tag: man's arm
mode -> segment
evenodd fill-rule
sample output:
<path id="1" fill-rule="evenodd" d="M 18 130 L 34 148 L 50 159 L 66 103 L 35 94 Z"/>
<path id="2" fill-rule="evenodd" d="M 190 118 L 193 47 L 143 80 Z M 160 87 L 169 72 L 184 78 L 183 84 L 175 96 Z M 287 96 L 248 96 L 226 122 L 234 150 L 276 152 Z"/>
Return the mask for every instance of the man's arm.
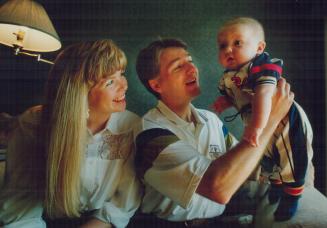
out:
<path id="1" fill-rule="evenodd" d="M 267 125 L 264 129 L 260 138 L 261 144 L 257 147 L 253 147 L 243 140 L 239 144 L 224 155 L 212 162 L 202 178 L 196 192 L 210 199 L 219 203 L 226 204 L 237 190 L 251 173 L 258 163 L 265 151 L 265 149 L 278 124 L 287 113 L 294 99 L 294 94 L 290 90 L 290 86 L 283 78 L 278 81 L 277 91 L 272 102 L 272 110 Z"/>

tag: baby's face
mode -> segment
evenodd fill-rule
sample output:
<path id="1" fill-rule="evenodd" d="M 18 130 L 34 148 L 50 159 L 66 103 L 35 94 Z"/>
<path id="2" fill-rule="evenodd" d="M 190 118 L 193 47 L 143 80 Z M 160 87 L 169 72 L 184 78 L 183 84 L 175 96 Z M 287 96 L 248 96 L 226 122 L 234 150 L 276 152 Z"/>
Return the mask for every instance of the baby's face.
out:
<path id="1" fill-rule="evenodd" d="M 225 29 L 219 33 L 217 39 L 219 51 L 218 59 L 220 64 L 225 68 L 232 70 L 236 70 L 248 62 L 252 59 L 258 54 L 263 52 L 259 46 L 260 42 L 256 36 L 256 34 L 250 26 L 242 25 L 234 25 Z"/>

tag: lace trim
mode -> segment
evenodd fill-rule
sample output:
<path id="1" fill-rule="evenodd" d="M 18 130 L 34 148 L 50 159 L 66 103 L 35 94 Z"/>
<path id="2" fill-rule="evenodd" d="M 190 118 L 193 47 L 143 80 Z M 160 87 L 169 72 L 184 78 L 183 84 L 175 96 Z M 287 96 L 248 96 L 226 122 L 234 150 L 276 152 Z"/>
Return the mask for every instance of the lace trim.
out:
<path id="1" fill-rule="evenodd" d="M 98 149 L 98 153 L 102 159 L 112 160 L 119 159 L 126 159 L 129 155 L 130 154 L 133 140 L 132 136 L 133 138 L 132 132 L 127 133 L 118 135 L 114 135 L 110 132 L 109 131 L 105 131 L 102 135 L 103 142 L 101 146 Z"/>

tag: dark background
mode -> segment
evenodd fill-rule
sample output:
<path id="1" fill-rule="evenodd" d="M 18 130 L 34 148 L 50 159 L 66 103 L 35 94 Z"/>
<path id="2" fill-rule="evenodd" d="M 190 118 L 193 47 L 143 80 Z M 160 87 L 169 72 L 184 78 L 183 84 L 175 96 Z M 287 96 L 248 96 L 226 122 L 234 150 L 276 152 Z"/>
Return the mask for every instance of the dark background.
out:
<path id="1" fill-rule="evenodd" d="M 77 41 L 107 38 L 113 39 L 125 52 L 129 62 L 127 72 L 129 87 L 127 96 L 128 104 L 128 109 L 142 115 L 155 104 L 155 99 L 149 94 L 145 90 L 138 80 L 135 71 L 135 59 L 139 50 L 153 40 L 159 37 L 178 37 L 187 42 L 194 60 L 199 68 L 202 93 L 200 97 L 195 100 L 194 105 L 203 108 L 208 108 L 218 94 L 216 88 L 217 82 L 222 72 L 222 68 L 217 64 L 216 32 L 223 20 L 236 16 L 251 16 L 262 22 L 266 32 L 267 51 L 274 57 L 282 58 L 284 62 L 284 74 L 296 95 L 296 100 L 305 110 L 311 122 L 314 132 L 314 164 L 316 168 L 316 187 L 326 194 L 326 152 L 325 83 L 324 34 L 324 15 L 327 9 L 323 0 L 214 0 L 111 0 L 54 0 L 37 1 L 44 6 L 56 29 L 64 47 Z M 0 112 L 7 112 L 15 116 L 30 106 L 42 103 L 43 97 L 43 88 L 50 66 L 45 63 L 40 63 L 29 57 L 15 56 L 10 48 L 0 45 Z M 241 123 L 239 119 L 227 124 L 232 132 L 239 137 L 242 133 Z M 58 52 L 43 54 L 43 57 L 53 60 Z"/>

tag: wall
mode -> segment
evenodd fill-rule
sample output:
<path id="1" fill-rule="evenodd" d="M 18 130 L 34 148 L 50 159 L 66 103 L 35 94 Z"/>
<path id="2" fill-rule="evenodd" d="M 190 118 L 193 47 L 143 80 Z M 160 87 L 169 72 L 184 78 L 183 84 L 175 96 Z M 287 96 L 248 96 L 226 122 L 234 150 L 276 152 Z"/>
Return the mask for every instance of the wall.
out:
<path id="1" fill-rule="evenodd" d="M 173 1 L 163 0 L 159 1 L 147 0 L 112 0 L 66 1 L 60 0 L 54 1 L 46 0 L 40 2 L 44 5 L 63 43 L 64 47 L 71 43 L 82 40 L 106 38 L 111 38 L 125 51 L 129 61 L 127 75 L 129 83 L 128 100 L 128 108 L 141 115 L 155 104 L 155 99 L 145 90 L 137 79 L 134 67 L 136 55 L 140 49 L 159 36 L 164 37 L 179 37 L 189 44 L 194 61 L 199 66 L 202 95 L 193 102 L 200 108 L 208 108 L 217 95 L 216 85 L 219 76 L 222 72 L 222 68 L 217 65 L 216 56 L 217 50 L 215 37 L 217 29 L 224 19 L 235 16 L 252 16 L 260 20 L 266 29 L 267 41 L 267 50 L 274 56 L 284 59 L 285 66 L 284 71 L 286 79 L 292 84 L 292 88 L 296 94 L 296 99 L 305 109 L 312 123 L 315 134 L 315 164 L 317 168 L 316 183 L 319 189 L 325 189 L 325 169 L 325 92 L 323 38 L 323 23 L 321 19 L 324 9 L 323 1 L 295 0 L 256 1 L 256 0 L 239 1 L 222 0 L 218 1 L 208 0 L 185 0 Z M 0 112 L 5 111 L 17 115 L 29 106 L 42 102 L 43 86 L 49 66 L 43 63 L 37 63 L 26 57 L 14 57 L 9 49 L 1 47 L 0 52 L 0 80 L 2 88 L 0 95 Z M 241 123 L 239 119 L 231 123 L 227 123 L 228 127 L 239 137 L 242 132 Z M 57 53 L 43 55 L 53 60 Z M 234 109 L 228 112 L 233 113 Z"/>
<path id="2" fill-rule="evenodd" d="M 325 26 L 324 27 L 324 37 L 325 43 L 324 48 L 325 60 L 324 58 L 325 64 L 325 68 L 326 70 L 327 66 L 327 57 L 326 59 L 327 53 L 327 17 L 325 17 L 324 22 Z M 325 127 L 325 133 L 326 131 L 325 138 L 325 143 L 327 140 L 327 130 Z M 327 183 L 325 183 L 325 193 L 327 196 Z M 325 164 L 327 164 L 327 156 L 324 157 Z M 325 80 L 325 88 L 327 88 L 327 80 Z M 327 176 L 327 168 L 325 171 L 325 176 L 326 178 Z M 325 70 L 325 77 L 327 78 L 327 71 Z M 327 106 L 325 106 L 325 113 L 327 112 Z M 325 92 L 325 99 L 327 99 L 327 95 Z M 327 121 L 327 116 L 325 115 L 325 121 Z"/>

